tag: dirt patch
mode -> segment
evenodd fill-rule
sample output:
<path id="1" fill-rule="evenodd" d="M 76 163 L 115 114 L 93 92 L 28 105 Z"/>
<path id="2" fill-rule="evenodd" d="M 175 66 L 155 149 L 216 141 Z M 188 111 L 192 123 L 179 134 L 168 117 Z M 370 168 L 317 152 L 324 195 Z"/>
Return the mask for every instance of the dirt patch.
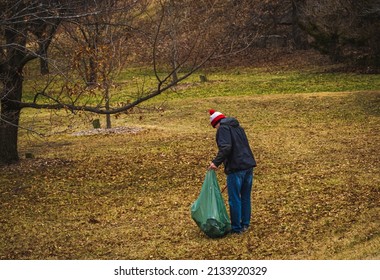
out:
<path id="1" fill-rule="evenodd" d="M 118 134 L 135 134 L 143 130 L 142 128 L 134 127 L 115 127 L 113 128 L 108 128 L 110 129 L 102 128 L 94 129 L 76 132 L 71 135 L 75 136 L 80 136 L 99 135 Z"/>

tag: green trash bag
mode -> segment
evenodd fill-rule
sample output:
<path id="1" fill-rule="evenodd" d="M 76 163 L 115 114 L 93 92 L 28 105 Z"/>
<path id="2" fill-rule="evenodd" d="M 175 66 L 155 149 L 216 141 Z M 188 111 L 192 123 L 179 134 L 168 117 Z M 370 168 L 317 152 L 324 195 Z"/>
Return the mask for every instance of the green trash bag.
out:
<path id="1" fill-rule="evenodd" d="M 191 206 L 191 216 L 201 230 L 209 237 L 214 238 L 222 237 L 228 233 L 231 229 L 231 223 L 224 202 L 214 170 L 209 170 L 206 174 L 200 193 L 197 199 Z"/>

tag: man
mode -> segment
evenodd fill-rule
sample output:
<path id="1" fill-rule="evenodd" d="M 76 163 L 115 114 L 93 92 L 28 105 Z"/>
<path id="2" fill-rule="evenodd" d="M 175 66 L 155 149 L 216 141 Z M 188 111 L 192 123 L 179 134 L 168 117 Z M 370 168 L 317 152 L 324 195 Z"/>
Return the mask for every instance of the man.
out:
<path id="1" fill-rule="evenodd" d="M 247 137 L 244 130 L 236 119 L 231 117 L 226 118 L 223 114 L 214 110 L 210 110 L 210 121 L 212 126 L 217 129 L 216 136 L 216 140 L 218 148 L 218 152 L 216 156 L 212 161 L 209 168 L 215 170 L 223 163 L 225 172 L 227 176 L 228 202 L 230 207 L 231 229 L 231 233 L 241 233 L 247 230 L 250 224 L 251 210 L 251 193 L 253 178 L 253 168 L 256 167 L 256 161 L 249 145 Z"/>

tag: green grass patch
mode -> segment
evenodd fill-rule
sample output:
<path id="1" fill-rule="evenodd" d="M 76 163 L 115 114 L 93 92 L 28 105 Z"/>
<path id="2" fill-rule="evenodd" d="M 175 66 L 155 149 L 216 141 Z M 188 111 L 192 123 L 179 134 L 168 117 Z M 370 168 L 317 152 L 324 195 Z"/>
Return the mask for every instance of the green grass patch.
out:
<path id="1" fill-rule="evenodd" d="M 333 73 L 318 69 L 297 71 L 269 71 L 258 68 L 237 68 L 232 70 L 209 69 L 206 71 L 196 73 L 188 79 L 182 82 L 175 88 L 164 93 L 160 96 L 156 97 L 153 103 L 164 100 L 169 100 L 181 98 L 198 98 L 228 96 L 249 96 L 259 94 L 281 94 L 331 92 L 358 91 L 380 90 L 380 75 L 370 75 L 347 73 Z M 152 70 L 148 68 L 132 68 L 123 71 L 115 81 L 117 86 L 111 90 L 111 103 L 116 106 L 122 103 L 126 104 L 135 100 L 145 92 L 152 91 L 157 89 L 157 80 Z M 26 90 L 24 96 L 25 101 L 31 102 L 39 88 L 44 86 L 44 82 L 31 80 L 26 83 Z M 96 105 L 101 99 L 102 93 L 98 91 L 94 93 L 83 94 L 83 97 L 79 101 L 83 104 L 92 104 Z M 200 81 L 199 75 L 206 75 L 208 82 L 203 82 Z M 162 79 L 166 74 L 162 72 L 158 74 Z M 59 91 L 54 84 L 52 90 Z"/>

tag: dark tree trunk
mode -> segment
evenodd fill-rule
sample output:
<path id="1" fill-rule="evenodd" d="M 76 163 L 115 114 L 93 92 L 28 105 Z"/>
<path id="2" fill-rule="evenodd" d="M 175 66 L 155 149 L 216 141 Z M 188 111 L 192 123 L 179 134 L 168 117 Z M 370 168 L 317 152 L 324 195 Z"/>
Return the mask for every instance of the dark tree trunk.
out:
<path id="1" fill-rule="evenodd" d="M 45 42 L 41 43 L 39 45 L 41 51 L 40 58 L 40 72 L 42 75 L 46 75 L 49 74 L 49 70 L 48 55 L 48 47 L 50 43 L 50 41 Z"/>
<path id="2" fill-rule="evenodd" d="M 1 106 L 0 131 L 0 164 L 9 164 L 15 162 L 19 160 L 17 145 L 18 141 L 18 129 L 20 113 L 20 108 L 18 103 L 21 99 L 22 89 L 22 81 L 23 79 L 21 73 L 13 73 L 12 78 L 4 84 L 4 91 L 2 95 Z"/>
<path id="3" fill-rule="evenodd" d="M 97 66 L 94 58 L 92 57 L 90 57 L 89 62 L 89 73 L 86 81 L 88 86 L 95 86 L 97 83 Z"/>
<path id="4" fill-rule="evenodd" d="M 20 111 L 20 103 L 22 96 L 23 74 L 23 68 L 27 54 L 24 52 L 22 47 L 26 47 L 26 41 L 25 37 L 20 35 L 16 28 L 12 29 L 10 28 L 5 30 L 5 35 L 6 41 L 11 47 L 14 43 L 23 46 L 19 49 L 10 47 L 7 50 L 7 58 L 1 68 L 0 76 L 3 84 L 0 102 L 1 113 L 0 124 L 0 163 L 7 164 L 17 161 L 19 158 L 17 148 Z"/>

